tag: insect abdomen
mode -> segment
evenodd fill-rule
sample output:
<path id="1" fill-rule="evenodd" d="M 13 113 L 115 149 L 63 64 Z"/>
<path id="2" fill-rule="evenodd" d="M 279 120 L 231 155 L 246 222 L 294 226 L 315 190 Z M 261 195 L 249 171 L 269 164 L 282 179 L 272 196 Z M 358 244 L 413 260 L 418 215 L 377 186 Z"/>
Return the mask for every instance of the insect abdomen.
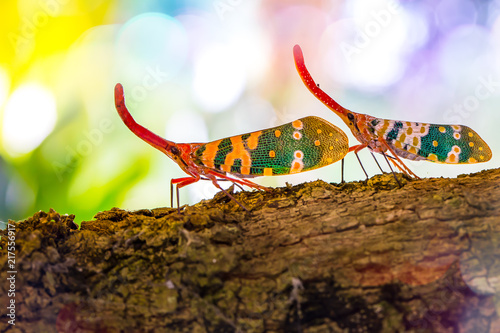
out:
<path id="1" fill-rule="evenodd" d="M 348 138 L 339 128 L 320 118 L 311 116 L 303 118 L 287 124 L 264 130 L 236 136 L 208 143 L 196 151 L 196 160 L 207 167 L 230 173 L 238 174 L 242 176 L 261 176 L 282 175 L 315 169 L 335 162 L 343 158 L 348 152 Z"/>

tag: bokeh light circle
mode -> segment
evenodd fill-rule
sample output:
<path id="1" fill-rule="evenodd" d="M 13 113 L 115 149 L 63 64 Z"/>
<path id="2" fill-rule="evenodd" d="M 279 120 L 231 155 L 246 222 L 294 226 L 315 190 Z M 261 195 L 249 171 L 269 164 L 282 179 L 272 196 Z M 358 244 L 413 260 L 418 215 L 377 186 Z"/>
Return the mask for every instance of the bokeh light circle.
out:
<path id="1" fill-rule="evenodd" d="M 188 41 L 186 32 L 182 25 L 174 18 L 164 14 L 158 13 L 146 13 L 137 16 L 128 21 L 121 30 L 117 42 L 117 52 L 116 54 L 118 66 L 121 75 L 132 77 L 140 82 L 144 81 L 150 72 L 157 73 L 150 82 L 156 81 L 157 85 L 174 76 L 182 69 L 185 62 L 188 48 Z"/>
<path id="2" fill-rule="evenodd" d="M 39 84 L 30 83 L 21 86 L 14 91 L 7 101 L 4 112 L 2 133 L 3 137 L 3 144 L 6 151 L 10 154 L 14 156 L 28 153 L 40 145 L 43 140 L 53 131 L 57 118 L 55 98 L 51 92 Z"/>
<path id="3" fill-rule="evenodd" d="M 242 67 L 238 57 L 232 49 L 228 47 L 214 45 L 201 52 L 195 61 L 194 68 L 194 76 L 193 89 L 194 97 L 201 107 L 208 111 L 215 112 L 221 111 L 233 104 L 240 96 L 246 84 L 246 74 Z"/>

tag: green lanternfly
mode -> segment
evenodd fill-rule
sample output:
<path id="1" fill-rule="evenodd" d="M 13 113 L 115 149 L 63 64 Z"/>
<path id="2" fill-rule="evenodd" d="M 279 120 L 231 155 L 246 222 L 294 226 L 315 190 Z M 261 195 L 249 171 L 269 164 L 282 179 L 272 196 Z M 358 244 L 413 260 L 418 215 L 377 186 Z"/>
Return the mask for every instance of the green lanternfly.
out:
<path id="1" fill-rule="evenodd" d="M 388 157 L 400 171 L 406 174 L 419 178 L 398 157 L 414 160 L 426 160 L 440 163 L 461 164 L 485 162 L 491 159 L 492 155 L 491 150 L 484 140 L 471 128 L 461 125 L 444 125 L 392 120 L 377 118 L 364 114 L 356 113 L 344 108 L 318 87 L 306 67 L 300 46 L 295 45 L 293 52 L 297 70 L 303 82 L 313 95 L 334 112 L 347 124 L 360 144 L 350 147 L 349 151 L 353 151 L 357 154 L 361 149 L 368 147 L 372 152 L 382 153 L 385 158 L 387 150 L 393 155 Z"/>
<path id="2" fill-rule="evenodd" d="M 152 146 L 164 153 L 180 166 L 180 168 L 190 176 L 171 180 L 171 193 L 176 184 L 177 204 L 179 208 L 178 189 L 203 179 L 211 180 L 215 186 L 246 210 L 232 195 L 219 186 L 218 181 L 227 180 L 233 183 L 263 190 L 268 189 L 247 179 L 259 176 L 269 176 L 293 174 L 326 166 L 344 158 L 348 151 L 348 137 L 339 128 L 320 118 L 311 116 L 299 119 L 287 124 L 246 134 L 234 136 L 207 143 L 175 143 L 162 138 L 135 122 L 125 105 L 123 88 L 121 84 L 117 84 L 115 88 L 115 105 L 119 115 L 127 127 L 140 138 Z M 173 195 L 171 203 L 173 207 Z"/>

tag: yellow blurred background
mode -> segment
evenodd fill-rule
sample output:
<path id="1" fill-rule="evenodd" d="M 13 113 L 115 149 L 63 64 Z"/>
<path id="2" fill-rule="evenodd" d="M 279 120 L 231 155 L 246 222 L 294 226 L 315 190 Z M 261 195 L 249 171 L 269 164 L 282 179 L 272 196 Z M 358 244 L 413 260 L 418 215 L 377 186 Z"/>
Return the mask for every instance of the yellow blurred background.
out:
<path id="1" fill-rule="evenodd" d="M 340 1 L 328 0 L 250 1 L 232 0 L 196 1 L 21 0 L 2 2 L 0 72 L 0 220 L 24 218 L 39 210 L 55 209 L 61 213 L 76 214 L 76 221 L 89 220 L 96 212 L 116 206 L 128 209 L 151 208 L 170 205 L 170 179 L 182 177 L 183 173 L 172 161 L 137 138 L 123 124 L 114 110 L 113 89 L 117 82 L 124 84 L 128 108 L 139 123 L 165 138 L 178 142 L 204 142 L 274 126 L 308 115 L 320 116 L 341 127 L 350 137 L 351 145 L 357 143 L 346 126 L 307 91 L 297 74 L 293 62 L 292 47 L 301 44 L 310 71 L 322 88 L 344 106 L 355 111 L 382 118 L 437 123 L 469 125 L 491 145 L 494 157 L 489 163 L 460 166 L 441 165 L 424 162 L 408 162 L 408 166 L 421 177 L 449 177 L 498 166 L 500 137 L 496 135 L 500 118 L 497 106 L 500 99 L 500 1 L 475 2 L 462 0 L 420 1 Z M 298 175 L 256 179 L 263 185 L 274 186 L 320 179 L 330 182 L 340 182 L 340 162 L 332 166 Z M 217 191 L 210 183 L 200 181 L 181 190 L 181 203 L 194 203 L 214 195 Z M 347 155 L 346 180 L 356 180 L 365 178 L 354 156 Z M 380 172 L 365 150 L 360 156 L 370 175 Z"/>

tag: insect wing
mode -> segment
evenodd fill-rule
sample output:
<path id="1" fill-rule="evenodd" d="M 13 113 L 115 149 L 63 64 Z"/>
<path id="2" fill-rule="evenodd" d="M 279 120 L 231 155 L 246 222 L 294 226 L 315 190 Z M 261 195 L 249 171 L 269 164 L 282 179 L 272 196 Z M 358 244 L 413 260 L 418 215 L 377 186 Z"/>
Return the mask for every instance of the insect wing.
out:
<path id="1" fill-rule="evenodd" d="M 290 123 L 268 129 L 231 137 L 211 142 L 200 147 L 196 152 L 196 162 L 207 167 L 230 173 L 236 174 L 242 177 L 281 175 L 301 172 L 314 169 L 331 164 L 343 158 L 348 153 L 348 138 L 339 128 L 318 117 L 306 117 Z"/>
<path id="2" fill-rule="evenodd" d="M 459 125 L 445 125 L 387 120 L 377 118 L 371 122 L 375 132 L 379 136 L 383 137 L 386 141 L 394 150 L 398 156 L 409 159 L 416 160 L 428 160 L 440 163 L 454 164 L 459 163 L 470 163 L 485 162 L 491 159 L 492 154 L 491 150 L 484 140 L 473 130 L 467 126 Z"/>

